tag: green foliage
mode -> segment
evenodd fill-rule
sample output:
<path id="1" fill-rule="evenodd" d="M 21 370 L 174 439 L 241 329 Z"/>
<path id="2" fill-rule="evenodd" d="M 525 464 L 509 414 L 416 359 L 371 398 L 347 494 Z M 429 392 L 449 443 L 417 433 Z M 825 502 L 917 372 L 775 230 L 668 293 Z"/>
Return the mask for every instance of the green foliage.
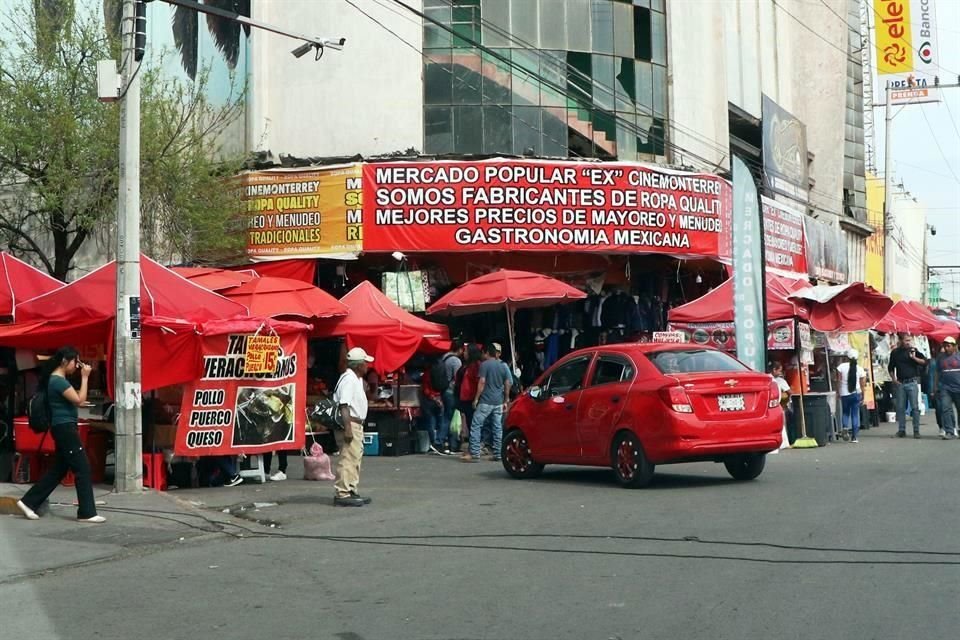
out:
<path id="1" fill-rule="evenodd" d="M 56 20 L 50 20 L 49 0 L 34 0 L 0 11 L 0 98 L 0 239 L 14 254 L 35 256 L 54 276 L 64 280 L 78 251 L 93 231 L 112 225 L 116 216 L 120 103 L 99 103 L 96 93 L 96 61 L 119 57 L 116 38 L 107 36 L 101 15 L 74 10 L 68 1 Z M 141 199 L 143 248 L 154 255 L 176 253 L 186 260 L 224 258 L 243 252 L 243 234 L 229 232 L 241 209 L 238 193 L 225 182 L 240 170 L 242 158 L 225 158 L 220 141 L 228 127 L 242 115 L 242 95 L 221 106 L 206 101 L 209 73 L 201 69 L 194 82 L 181 82 L 164 75 L 162 58 L 141 67 Z"/>

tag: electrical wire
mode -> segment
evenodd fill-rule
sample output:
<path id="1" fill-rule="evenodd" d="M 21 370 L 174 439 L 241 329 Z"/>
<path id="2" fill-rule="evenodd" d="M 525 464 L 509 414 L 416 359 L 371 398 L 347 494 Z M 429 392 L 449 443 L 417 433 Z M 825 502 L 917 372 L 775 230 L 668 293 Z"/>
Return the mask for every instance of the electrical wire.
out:
<path id="1" fill-rule="evenodd" d="M 952 175 L 955 180 L 960 184 L 960 178 L 954 170 L 942 148 L 938 137 L 934 131 L 926 115 L 924 105 L 921 103 L 919 110 L 935 144 L 945 165 Z"/>

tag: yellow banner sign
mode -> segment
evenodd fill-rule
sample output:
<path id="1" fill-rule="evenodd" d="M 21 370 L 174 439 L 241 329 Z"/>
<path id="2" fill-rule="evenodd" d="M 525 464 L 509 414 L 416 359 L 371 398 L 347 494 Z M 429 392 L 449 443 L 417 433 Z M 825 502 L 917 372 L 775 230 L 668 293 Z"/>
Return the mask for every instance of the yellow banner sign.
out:
<path id="1" fill-rule="evenodd" d="M 240 176 L 248 219 L 247 242 L 248 255 L 254 258 L 277 259 L 287 257 L 311 257 L 359 252 L 362 247 L 362 191 L 361 168 L 358 163 L 315 170 L 301 171 L 276 170 L 253 172 Z"/>
<path id="2" fill-rule="evenodd" d="M 267 335 L 263 336 L 258 335 L 248 337 L 244 362 L 244 374 L 265 374 L 272 373 L 276 370 L 281 342 L 279 336 Z"/>
<path id="3" fill-rule="evenodd" d="M 910 38 L 912 33 L 911 24 L 910 0 L 873 0 L 876 17 L 876 53 L 878 73 L 882 75 L 903 73 L 914 70 L 914 51 Z"/>

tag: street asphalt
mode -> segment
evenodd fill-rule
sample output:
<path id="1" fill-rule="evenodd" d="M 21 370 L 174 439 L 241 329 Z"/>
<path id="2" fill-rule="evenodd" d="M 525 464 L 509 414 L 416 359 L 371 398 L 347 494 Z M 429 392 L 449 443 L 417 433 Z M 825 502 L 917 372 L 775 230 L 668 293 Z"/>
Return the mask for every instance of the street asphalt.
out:
<path id="1" fill-rule="evenodd" d="M 959 620 L 960 545 L 957 541 L 960 441 L 941 442 L 931 419 L 925 421 L 922 440 L 896 439 L 891 424 L 863 432 L 860 444 L 836 443 L 820 449 L 785 451 L 769 457 L 765 472 L 756 482 L 731 481 L 722 465 L 704 464 L 662 467 L 650 489 L 619 489 L 608 470 L 550 466 L 539 481 L 514 481 L 495 463 L 468 464 L 435 455 L 364 459 L 361 490 L 375 501 L 367 508 L 333 508 L 331 483 L 287 482 L 128 496 L 97 492 L 106 526 L 74 523 L 71 490 L 59 489 L 49 515 L 37 522 L 0 515 L 0 638 L 84 640 L 106 638 L 184 639 L 193 638 L 374 640 L 675 639 L 928 639 L 956 637 Z M 300 458 L 291 458 L 290 478 L 301 477 Z M 16 495 L 23 487 L 0 484 L 0 495 Z"/>

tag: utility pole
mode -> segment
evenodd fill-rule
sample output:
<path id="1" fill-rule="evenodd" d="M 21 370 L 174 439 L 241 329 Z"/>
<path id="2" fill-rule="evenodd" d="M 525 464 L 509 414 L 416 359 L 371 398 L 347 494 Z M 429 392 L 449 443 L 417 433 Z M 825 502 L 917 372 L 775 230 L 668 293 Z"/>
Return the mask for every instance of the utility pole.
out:
<path id="1" fill-rule="evenodd" d="M 116 302 L 114 398 L 115 402 L 115 445 L 116 461 L 115 490 L 120 493 L 142 491 L 141 351 L 140 346 L 140 90 L 139 66 L 142 62 L 136 54 L 138 24 L 137 17 L 137 0 L 123 0 L 121 28 L 121 80 L 119 182 L 116 247 Z"/>
<path id="2" fill-rule="evenodd" d="M 892 150 L 892 140 L 891 129 L 893 118 L 892 104 L 890 104 L 891 90 L 889 81 L 887 81 L 885 88 L 884 169 L 884 190 L 883 213 L 884 245 L 884 293 L 889 296 L 891 292 L 892 257 L 891 244 L 893 225 L 891 217 L 892 183 L 893 166 L 891 148 Z"/>

